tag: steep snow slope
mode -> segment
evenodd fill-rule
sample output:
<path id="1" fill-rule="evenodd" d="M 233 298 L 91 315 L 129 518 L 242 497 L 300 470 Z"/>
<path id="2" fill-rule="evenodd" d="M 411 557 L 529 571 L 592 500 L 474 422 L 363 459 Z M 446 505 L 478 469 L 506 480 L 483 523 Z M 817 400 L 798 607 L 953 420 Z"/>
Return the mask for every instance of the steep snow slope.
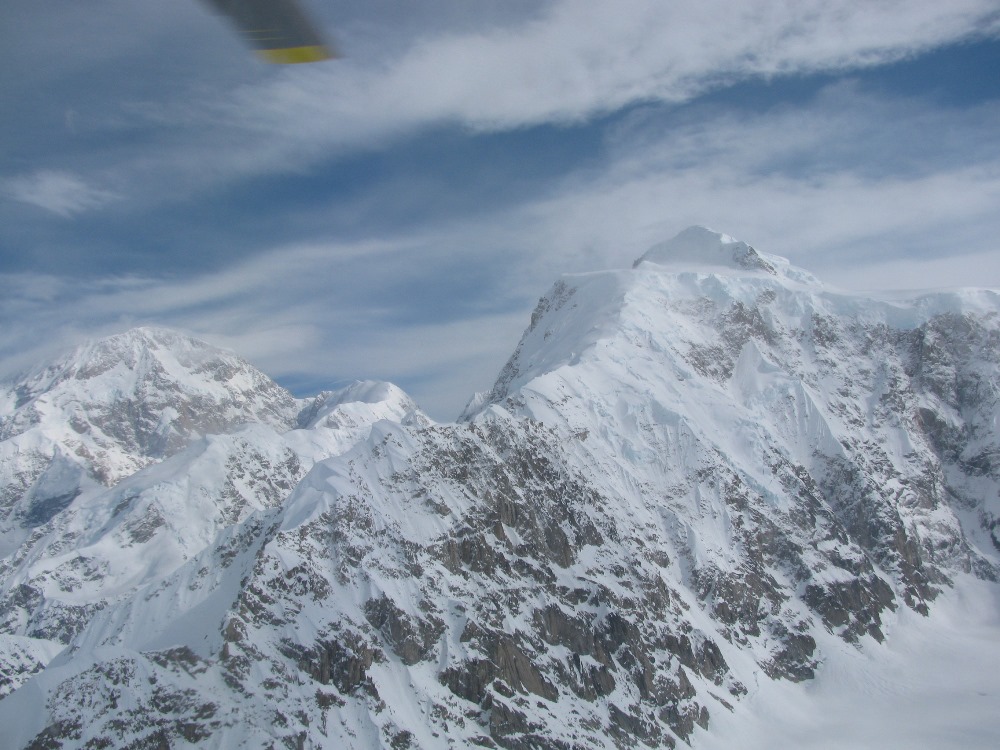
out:
<path id="1" fill-rule="evenodd" d="M 994 292 L 968 291 L 883 300 L 827 288 L 808 273 L 724 235 L 695 227 L 644 255 L 631 270 L 565 277 L 540 301 L 524 337 L 493 388 L 458 425 L 434 425 L 393 385 L 361 383 L 303 405 L 295 429 L 256 425 L 208 437 L 108 488 L 87 489 L 42 524 L 4 563 L 5 662 L 19 688 L 0 703 L 12 747 L 187 744 L 209 747 L 668 747 L 684 741 L 710 748 L 746 736 L 764 747 L 768 736 L 753 717 L 780 714 L 780 704 L 816 712 L 798 682 L 813 679 L 834 708 L 842 706 L 849 676 L 866 658 L 881 666 L 860 684 L 864 690 L 894 675 L 894 653 L 919 658 L 921 638 L 938 635 L 961 592 L 994 592 L 998 565 L 1000 299 Z M 971 745 L 995 746 L 990 713 L 970 705 Z M 794 715 L 776 737 L 797 737 Z"/>

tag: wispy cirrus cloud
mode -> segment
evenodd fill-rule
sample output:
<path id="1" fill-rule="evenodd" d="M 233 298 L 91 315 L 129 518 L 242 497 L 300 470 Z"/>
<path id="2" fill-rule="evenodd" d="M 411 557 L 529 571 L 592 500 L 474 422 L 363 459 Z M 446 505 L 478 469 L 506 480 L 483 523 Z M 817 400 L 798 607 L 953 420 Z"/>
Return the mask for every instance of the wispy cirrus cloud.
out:
<path id="1" fill-rule="evenodd" d="M 181 187 L 215 186 L 250 176 L 301 170 L 319 161 L 378 147 L 447 123 L 482 132 L 498 132 L 551 123 L 576 123 L 647 102 L 680 103 L 735 82 L 771 77 L 856 70 L 890 62 L 962 40 L 1000 35 L 1000 12 L 993 0 L 955 0 L 946 4 L 921 0 L 799 0 L 750 0 L 736 4 L 722 0 L 625 0 L 612 4 L 563 0 L 546 4 L 519 22 L 465 24 L 412 38 L 398 48 L 304 70 L 272 72 L 220 91 L 200 80 L 180 98 L 133 103 L 119 116 L 131 118 L 134 128 L 150 127 L 150 150 L 122 153 L 117 167 L 123 179 L 137 186 L 136 196 L 163 188 L 161 198 L 185 193 Z"/>
<path id="2" fill-rule="evenodd" d="M 96 186 L 75 173 L 59 170 L 43 169 L 31 173 L 0 180 L 0 192 L 11 199 L 36 206 L 66 218 L 103 207 L 108 204 L 120 200 L 122 196 L 112 191 Z"/>

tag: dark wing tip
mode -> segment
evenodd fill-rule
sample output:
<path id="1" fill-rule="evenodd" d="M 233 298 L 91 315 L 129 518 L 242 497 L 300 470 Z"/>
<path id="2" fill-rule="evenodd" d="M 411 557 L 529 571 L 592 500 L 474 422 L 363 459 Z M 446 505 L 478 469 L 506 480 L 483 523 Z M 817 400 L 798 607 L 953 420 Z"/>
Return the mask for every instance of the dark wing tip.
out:
<path id="1" fill-rule="evenodd" d="M 257 52 L 261 58 L 271 63 L 288 64 L 316 62 L 335 58 L 339 56 L 326 41 L 295 0 L 207 0 L 205 1 L 230 19 L 242 36 Z"/>

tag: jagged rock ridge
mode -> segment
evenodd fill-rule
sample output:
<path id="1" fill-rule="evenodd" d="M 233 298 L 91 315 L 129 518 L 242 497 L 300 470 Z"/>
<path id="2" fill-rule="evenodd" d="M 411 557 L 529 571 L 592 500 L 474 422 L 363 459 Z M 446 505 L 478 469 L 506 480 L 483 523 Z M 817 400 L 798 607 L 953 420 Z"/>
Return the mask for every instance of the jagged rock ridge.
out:
<path id="1" fill-rule="evenodd" d="M 1000 299 L 990 291 L 935 294 L 904 301 L 867 298 L 828 289 L 809 274 L 724 235 L 695 227 L 644 255 L 633 269 L 565 277 L 541 300 L 520 343 L 492 389 L 456 424 L 434 424 L 394 385 L 365 383 L 302 402 L 253 375 L 251 426 L 220 422 L 215 435 L 188 436 L 180 453 L 155 455 L 140 441 L 122 442 L 135 458 L 133 473 L 106 486 L 94 481 L 33 520 L 13 509 L 6 523 L 9 552 L 0 568 L 6 679 L 0 719 L 17 718 L 12 746 L 232 745 L 290 747 L 665 747 L 692 741 L 759 680 L 808 680 L 838 641 L 876 649 L 901 608 L 925 612 L 957 575 L 996 579 L 1000 554 L 1000 438 L 996 431 Z M 12 509 L 25 508 L 36 485 L 5 475 Z M 11 399 L 0 425 L 31 423 L 23 400 Z M 148 407 L 143 425 L 181 408 L 167 400 Z M 159 351 L 203 346 L 157 334 Z M 162 368 L 155 392 L 176 393 Z M 213 379 L 215 364 L 196 372 Z"/>

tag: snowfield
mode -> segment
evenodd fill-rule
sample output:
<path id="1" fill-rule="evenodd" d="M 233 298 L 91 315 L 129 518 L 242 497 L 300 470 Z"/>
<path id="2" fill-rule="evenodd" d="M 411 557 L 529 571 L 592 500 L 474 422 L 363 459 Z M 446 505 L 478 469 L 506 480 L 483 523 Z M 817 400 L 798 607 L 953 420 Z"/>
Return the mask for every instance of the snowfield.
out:
<path id="1" fill-rule="evenodd" d="M 710 730 L 693 739 L 694 747 L 704 750 L 725 750 L 736 747 L 752 750 L 790 746 L 807 750 L 839 750 L 847 747 L 862 750 L 956 750 L 996 748 L 1000 742 L 1000 726 L 996 719 L 1000 684 L 1000 587 L 962 576 L 954 588 L 942 596 L 926 618 L 904 610 L 885 645 L 862 650 L 842 646 L 822 665 L 815 680 L 805 686 L 771 682 L 763 683 L 731 712 L 720 714 Z"/>

